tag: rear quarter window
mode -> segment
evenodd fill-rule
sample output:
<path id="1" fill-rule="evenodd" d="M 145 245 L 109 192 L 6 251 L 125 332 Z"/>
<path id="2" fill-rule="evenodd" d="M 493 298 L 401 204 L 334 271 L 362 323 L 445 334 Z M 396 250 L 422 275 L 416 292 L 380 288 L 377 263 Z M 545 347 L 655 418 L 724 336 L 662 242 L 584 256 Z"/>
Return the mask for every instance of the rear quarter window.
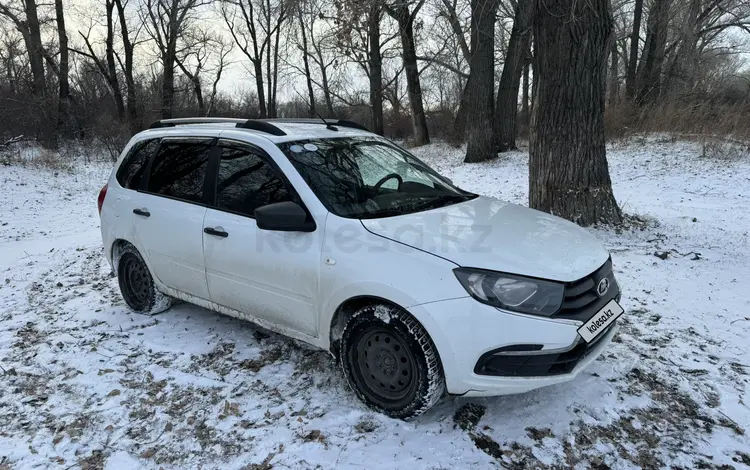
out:
<path id="1" fill-rule="evenodd" d="M 117 172 L 116 177 L 117 181 L 123 188 L 132 189 L 138 189 L 145 172 L 148 163 L 151 157 L 155 154 L 159 147 L 160 139 L 150 139 L 136 142 L 125 157 Z"/>

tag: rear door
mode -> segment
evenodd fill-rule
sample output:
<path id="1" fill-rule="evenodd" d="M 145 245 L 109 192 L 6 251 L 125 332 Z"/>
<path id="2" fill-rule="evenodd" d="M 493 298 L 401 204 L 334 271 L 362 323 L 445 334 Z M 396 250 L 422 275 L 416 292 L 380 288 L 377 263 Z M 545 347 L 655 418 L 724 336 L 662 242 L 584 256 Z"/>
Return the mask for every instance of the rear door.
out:
<path id="1" fill-rule="evenodd" d="M 297 332 L 313 336 L 317 334 L 317 316 L 312 305 L 317 292 L 322 240 L 318 233 L 277 232 L 258 229 L 254 216 L 255 209 L 275 202 L 292 201 L 302 204 L 294 190 L 263 150 L 250 144 L 224 140 L 216 144 L 221 154 L 218 171 L 215 206 L 207 210 L 204 225 L 204 241 L 206 272 L 211 300 L 220 305 L 232 308 Z"/>
<path id="2" fill-rule="evenodd" d="M 168 287 L 208 300 L 209 296 L 205 273 L 202 230 L 208 195 L 206 191 L 206 175 L 215 138 L 163 138 L 156 154 L 149 164 L 141 188 L 139 202 L 131 209 L 136 221 L 135 227 L 154 275 Z"/>

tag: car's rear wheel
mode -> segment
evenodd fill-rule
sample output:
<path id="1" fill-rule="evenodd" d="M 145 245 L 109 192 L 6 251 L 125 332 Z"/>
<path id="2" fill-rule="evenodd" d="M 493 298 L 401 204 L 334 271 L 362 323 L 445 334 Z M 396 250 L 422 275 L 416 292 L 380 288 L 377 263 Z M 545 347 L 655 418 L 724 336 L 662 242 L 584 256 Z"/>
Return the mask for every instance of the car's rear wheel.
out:
<path id="1" fill-rule="evenodd" d="M 385 304 L 376 304 L 363 307 L 352 315 L 344 328 L 341 340 L 341 362 L 344 374 L 349 384 L 361 400 L 370 407 L 394 418 L 407 419 L 421 414 L 433 406 L 444 393 L 445 386 L 442 368 L 436 348 L 421 324 L 404 310 Z"/>
<path id="2" fill-rule="evenodd" d="M 171 299 L 157 290 L 152 276 L 146 264 L 137 249 L 131 245 L 124 245 L 119 251 L 117 262 L 118 281 L 121 293 L 127 305 L 135 312 L 146 314 L 154 314 L 168 309 L 171 304 Z"/>

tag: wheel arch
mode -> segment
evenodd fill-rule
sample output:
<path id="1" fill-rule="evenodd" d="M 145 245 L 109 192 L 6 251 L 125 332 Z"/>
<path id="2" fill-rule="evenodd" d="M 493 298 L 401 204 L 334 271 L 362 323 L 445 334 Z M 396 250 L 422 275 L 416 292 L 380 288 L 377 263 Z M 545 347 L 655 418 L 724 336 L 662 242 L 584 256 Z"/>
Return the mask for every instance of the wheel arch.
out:
<path id="1" fill-rule="evenodd" d="M 109 255 L 111 262 L 112 268 L 116 278 L 118 274 L 118 264 L 123 248 L 128 246 L 132 246 L 137 249 L 134 244 L 122 238 L 118 238 L 113 241 L 109 251 Z"/>
<path id="2" fill-rule="evenodd" d="M 337 360 L 339 357 L 341 337 L 348 318 L 355 312 L 367 305 L 380 303 L 389 305 L 406 311 L 406 309 L 394 302 L 384 298 L 372 295 L 357 295 L 342 302 L 335 311 L 331 319 L 329 327 L 329 350 Z"/>

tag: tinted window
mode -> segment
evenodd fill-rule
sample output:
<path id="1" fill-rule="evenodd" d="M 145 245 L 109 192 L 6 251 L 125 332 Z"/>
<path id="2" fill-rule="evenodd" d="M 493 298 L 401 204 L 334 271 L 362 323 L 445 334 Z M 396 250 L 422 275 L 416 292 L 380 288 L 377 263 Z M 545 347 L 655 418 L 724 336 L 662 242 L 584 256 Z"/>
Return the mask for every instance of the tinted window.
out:
<path id="1" fill-rule="evenodd" d="M 292 200 L 286 185 L 256 151 L 248 148 L 234 147 L 224 147 L 220 164 L 217 191 L 217 204 L 219 209 L 225 210 L 253 217 L 256 208 L 273 203 Z"/>
<path id="2" fill-rule="evenodd" d="M 211 148 L 210 142 L 204 141 L 197 142 L 171 141 L 163 141 L 158 153 L 153 162 L 148 184 L 148 191 L 154 193 L 192 202 L 202 202 L 204 181 Z"/>
<path id="3" fill-rule="evenodd" d="M 148 162 L 152 155 L 158 150 L 160 139 L 151 139 L 138 142 L 133 146 L 124 159 L 116 175 L 117 180 L 122 187 L 130 189 L 138 189 L 146 168 Z"/>

